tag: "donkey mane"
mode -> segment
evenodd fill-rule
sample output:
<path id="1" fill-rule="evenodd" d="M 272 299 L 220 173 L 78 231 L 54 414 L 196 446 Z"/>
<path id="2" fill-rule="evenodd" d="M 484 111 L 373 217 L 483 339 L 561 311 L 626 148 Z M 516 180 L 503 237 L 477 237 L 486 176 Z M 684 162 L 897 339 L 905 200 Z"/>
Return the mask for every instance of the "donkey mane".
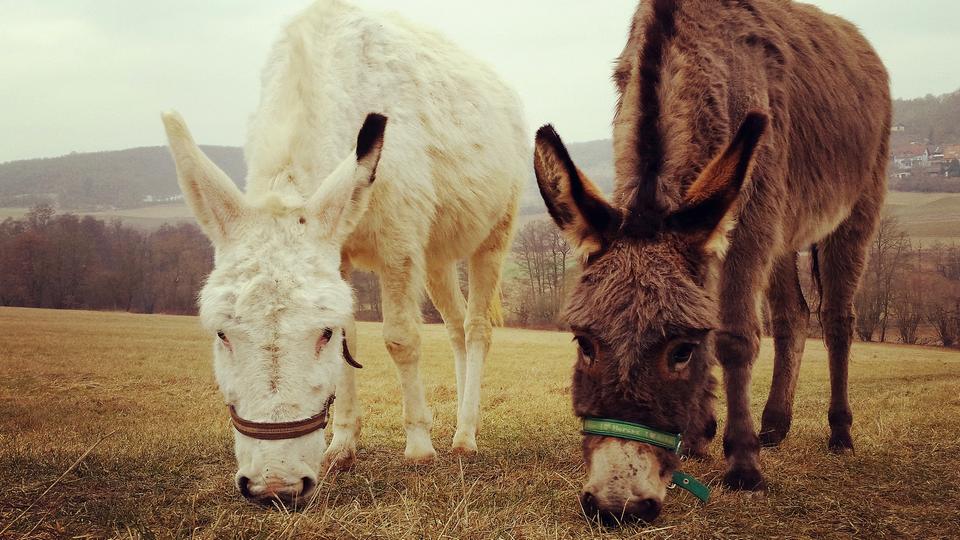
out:
<path id="1" fill-rule="evenodd" d="M 645 32 L 646 40 L 638 58 L 639 94 L 639 104 L 640 117 L 637 123 L 636 136 L 637 170 L 628 187 L 633 193 L 632 198 L 626 203 L 627 219 L 623 226 L 637 236 L 649 236 L 656 228 L 655 220 L 660 217 L 660 206 L 658 202 L 658 182 L 663 163 L 664 145 L 659 125 L 661 106 L 658 93 L 661 85 L 661 75 L 664 53 L 670 39 L 676 35 L 675 17 L 677 9 L 676 0 L 654 0 L 653 13 Z"/>

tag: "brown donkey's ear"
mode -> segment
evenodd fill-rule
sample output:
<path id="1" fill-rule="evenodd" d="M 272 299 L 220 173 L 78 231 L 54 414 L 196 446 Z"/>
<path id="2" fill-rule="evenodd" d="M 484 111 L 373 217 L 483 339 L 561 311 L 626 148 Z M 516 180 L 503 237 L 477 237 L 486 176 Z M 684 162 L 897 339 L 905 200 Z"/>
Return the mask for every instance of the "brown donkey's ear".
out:
<path id="1" fill-rule="evenodd" d="M 731 211 L 753 166 L 755 151 L 768 123 L 767 115 L 756 111 L 747 114 L 738 131 L 725 150 L 706 167 L 688 190 L 678 210 L 667 218 L 667 228 L 690 237 L 692 242 L 702 244 L 707 251 L 720 255 L 724 254 L 728 243 L 727 234 L 735 222 Z"/>
<path id="2" fill-rule="evenodd" d="M 534 161 L 535 171 L 541 195 L 551 216 L 581 258 L 585 260 L 602 249 L 609 234 L 618 228 L 621 218 L 619 212 L 606 201 L 598 189 L 574 164 L 561 139 L 552 126 L 546 125 L 539 130 L 536 137 Z"/>

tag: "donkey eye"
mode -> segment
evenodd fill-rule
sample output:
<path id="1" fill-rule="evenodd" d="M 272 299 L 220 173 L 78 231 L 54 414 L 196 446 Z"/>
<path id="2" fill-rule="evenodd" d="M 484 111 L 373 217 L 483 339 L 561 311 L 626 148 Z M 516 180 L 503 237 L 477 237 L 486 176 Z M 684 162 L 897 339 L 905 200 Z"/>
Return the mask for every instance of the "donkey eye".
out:
<path id="1" fill-rule="evenodd" d="M 691 360 L 693 354 L 699 344 L 693 343 L 681 343 L 674 347 L 670 354 L 670 361 L 671 367 L 676 368 L 681 367 Z"/>
<path id="2" fill-rule="evenodd" d="M 334 331 L 330 328 L 325 328 L 320 336 L 317 341 L 316 348 L 316 352 L 318 353 L 328 344 L 331 339 Z"/>
<path id="3" fill-rule="evenodd" d="M 592 341 L 584 336 L 577 336 L 574 338 L 577 343 L 581 353 L 588 362 L 591 362 L 595 359 L 596 351 L 595 347 Z"/>

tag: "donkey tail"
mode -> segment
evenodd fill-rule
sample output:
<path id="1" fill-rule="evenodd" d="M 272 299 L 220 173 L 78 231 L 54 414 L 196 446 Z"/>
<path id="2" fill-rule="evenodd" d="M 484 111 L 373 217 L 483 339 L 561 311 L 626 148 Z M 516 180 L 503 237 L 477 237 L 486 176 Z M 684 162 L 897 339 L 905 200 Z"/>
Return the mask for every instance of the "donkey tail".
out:
<path id="1" fill-rule="evenodd" d="M 821 275 L 820 265 L 819 248 L 815 242 L 810 248 L 811 260 L 811 276 L 817 291 L 818 301 L 816 311 L 818 322 L 822 329 L 821 312 L 823 301 L 823 287 Z"/>
<path id="2" fill-rule="evenodd" d="M 503 306 L 501 296 L 501 289 L 499 283 L 493 294 L 488 313 L 489 320 L 494 327 L 503 327 L 505 322 L 504 319 Z"/>

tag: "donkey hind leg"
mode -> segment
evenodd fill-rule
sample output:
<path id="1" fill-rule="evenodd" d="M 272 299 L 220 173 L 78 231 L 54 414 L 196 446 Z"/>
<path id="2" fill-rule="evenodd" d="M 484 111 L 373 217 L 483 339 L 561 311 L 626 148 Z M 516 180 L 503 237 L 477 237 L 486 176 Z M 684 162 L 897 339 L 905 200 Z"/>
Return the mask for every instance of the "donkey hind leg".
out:
<path id="1" fill-rule="evenodd" d="M 331 442 L 324 455 L 323 464 L 324 472 L 333 470 L 350 468 L 356 460 L 356 453 L 361 427 L 361 417 L 362 411 L 357 399 L 355 380 L 355 369 L 346 364 L 342 369 L 342 376 L 337 385 L 337 400 L 333 415 L 333 436 Z M 351 319 L 344 330 L 346 334 L 346 346 L 353 355 L 357 358 L 357 338 L 355 321 Z M 352 268 L 348 259 L 344 257 L 341 267 L 341 275 L 348 283 Z"/>
<path id="2" fill-rule="evenodd" d="M 845 222 L 821 243 L 820 256 L 821 277 L 823 284 L 823 308 L 822 317 L 824 336 L 828 350 L 831 387 L 831 398 L 828 416 L 831 432 L 828 445 L 831 451 L 841 453 L 854 448 L 850 430 L 853 419 L 847 392 L 849 353 L 853 335 L 854 323 L 853 299 L 865 266 L 867 248 L 877 221 L 877 212 L 872 204 L 858 204 Z"/>
<path id="3" fill-rule="evenodd" d="M 759 437 L 762 445 L 770 447 L 779 445 L 790 430 L 792 419 L 792 409 L 810 314 L 800 284 L 797 266 L 797 252 L 783 255 L 776 263 L 772 272 L 768 291 L 775 351 L 773 380 L 767 402 L 763 412 Z"/>
<path id="4" fill-rule="evenodd" d="M 383 310 L 383 335 L 387 349 L 397 367 L 403 398 L 404 427 L 406 432 L 405 459 L 417 463 L 431 462 L 436 455 L 430 436 L 433 420 L 432 412 L 426 402 L 424 388 L 419 374 L 420 340 L 419 328 L 420 318 L 419 300 L 423 285 L 423 267 L 408 258 L 399 264 L 386 266 L 380 275 Z"/>
<path id="5" fill-rule="evenodd" d="M 453 452 L 464 454 L 473 454 L 477 451 L 476 436 L 479 425 L 481 384 L 483 367 L 492 339 L 492 319 L 500 317 L 494 312 L 500 310 L 500 280 L 503 263 L 512 231 L 513 211 L 502 222 L 498 224 L 468 261 L 469 283 L 467 315 L 465 326 L 466 348 L 466 365 L 462 398 L 458 411 L 457 426 L 452 445 Z"/>
<path id="6" fill-rule="evenodd" d="M 458 271 L 455 263 L 446 266 L 428 270 L 427 289 L 433 303 L 442 317 L 448 334 L 453 352 L 455 364 L 457 392 L 457 405 L 458 411 L 463 402 L 464 382 L 466 367 L 466 350 L 464 324 L 466 309 L 466 301 L 460 288 Z"/>

